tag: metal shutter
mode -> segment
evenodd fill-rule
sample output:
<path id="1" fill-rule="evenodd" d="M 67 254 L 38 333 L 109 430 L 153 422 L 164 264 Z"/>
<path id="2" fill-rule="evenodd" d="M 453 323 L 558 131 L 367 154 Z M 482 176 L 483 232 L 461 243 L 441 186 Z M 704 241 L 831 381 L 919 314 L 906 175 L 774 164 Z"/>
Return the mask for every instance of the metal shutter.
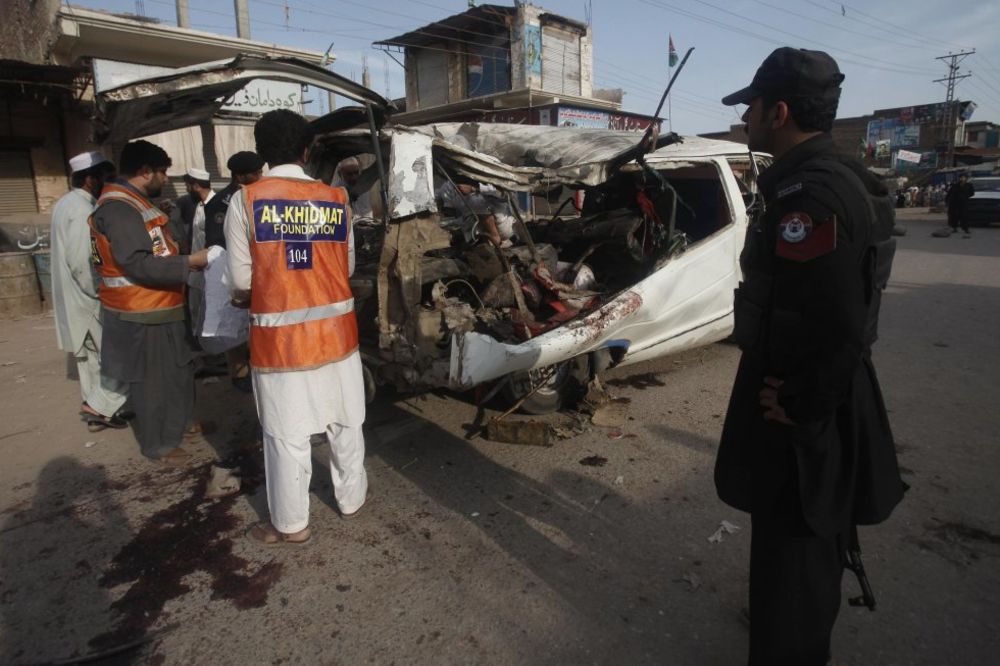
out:
<path id="1" fill-rule="evenodd" d="M 580 96 L 581 92 L 580 36 L 578 33 L 549 26 L 543 26 L 542 35 L 542 88 L 546 91 Z"/>
<path id="2" fill-rule="evenodd" d="M 425 49 L 419 51 L 416 61 L 418 96 L 418 108 L 422 109 L 448 103 L 449 99 L 448 62 L 448 53 L 442 51 Z"/>
<path id="3" fill-rule="evenodd" d="M 37 213 L 38 211 L 29 151 L 22 151 L 0 150 L 0 210 L 4 213 Z"/>

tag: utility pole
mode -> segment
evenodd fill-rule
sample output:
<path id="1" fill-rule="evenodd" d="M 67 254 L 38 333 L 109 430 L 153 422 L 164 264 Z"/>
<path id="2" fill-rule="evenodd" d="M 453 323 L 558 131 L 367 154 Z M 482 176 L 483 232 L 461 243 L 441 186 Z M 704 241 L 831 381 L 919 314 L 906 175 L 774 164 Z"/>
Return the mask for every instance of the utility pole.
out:
<path id="1" fill-rule="evenodd" d="M 248 5 L 248 0 L 234 0 L 234 4 L 236 19 L 237 37 L 241 39 L 251 39 L 250 26 L 250 19 Z"/>
<path id="2" fill-rule="evenodd" d="M 969 56 L 975 54 L 975 48 L 973 50 L 937 57 L 937 59 L 945 62 L 949 68 L 949 75 L 945 78 L 933 80 L 937 83 L 947 83 L 947 89 L 944 127 L 947 134 L 947 149 L 945 159 L 945 168 L 954 166 L 955 135 L 958 116 L 954 101 L 955 86 L 958 81 L 970 77 L 970 73 L 959 75 L 959 63 Z"/>
<path id="3" fill-rule="evenodd" d="M 181 28 L 190 28 L 189 7 L 188 0 L 176 0 L 176 5 L 177 25 Z"/>

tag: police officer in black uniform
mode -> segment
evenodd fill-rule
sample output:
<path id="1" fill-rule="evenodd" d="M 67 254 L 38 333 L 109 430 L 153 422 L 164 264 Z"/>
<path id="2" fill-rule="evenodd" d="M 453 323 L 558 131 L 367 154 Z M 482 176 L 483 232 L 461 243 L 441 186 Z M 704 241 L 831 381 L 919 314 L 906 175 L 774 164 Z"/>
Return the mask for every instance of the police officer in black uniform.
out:
<path id="1" fill-rule="evenodd" d="M 723 98 L 724 105 L 748 104 L 744 117 L 751 150 L 771 153 L 776 161 L 758 179 L 766 210 L 750 227 L 741 261 L 744 279 L 736 293 L 734 337 L 743 351 L 734 384 L 716 462 L 715 481 L 721 500 L 751 514 L 750 611 L 750 664 L 824 665 L 830 657 L 830 634 L 840 607 L 842 575 L 848 549 L 856 543 L 856 525 L 884 521 L 903 495 L 892 436 L 870 352 L 875 335 L 881 290 L 885 285 L 894 245 L 891 236 L 893 209 L 889 193 L 855 159 L 837 154 L 830 133 L 844 76 L 827 53 L 785 47 L 776 50 L 762 63 L 749 87 Z"/>
<path id="2" fill-rule="evenodd" d="M 206 248 L 215 245 L 225 248 L 224 220 L 233 195 L 240 191 L 243 186 L 254 183 L 261 178 L 264 162 L 254 151 L 241 151 L 232 155 L 226 163 L 231 173 L 231 181 L 224 189 L 219 192 L 205 205 L 206 227 Z"/>

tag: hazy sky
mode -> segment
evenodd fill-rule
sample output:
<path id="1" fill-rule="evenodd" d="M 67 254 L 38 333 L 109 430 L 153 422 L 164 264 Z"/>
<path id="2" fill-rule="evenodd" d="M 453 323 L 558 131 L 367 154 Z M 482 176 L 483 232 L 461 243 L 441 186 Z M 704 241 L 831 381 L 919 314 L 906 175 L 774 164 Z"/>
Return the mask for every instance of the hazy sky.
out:
<path id="1" fill-rule="evenodd" d="M 719 104 L 720 97 L 748 84 L 756 68 L 772 49 L 784 45 L 825 50 L 835 57 L 846 76 L 839 117 L 863 115 L 876 109 L 944 101 L 946 87 L 932 80 L 948 76 L 947 66 L 934 57 L 975 48 L 976 52 L 961 63 L 961 72 L 973 75 L 957 84 L 956 97 L 978 103 L 973 119 L 1000 122 L 1000 3 L 993 0 L 956 0 L 933 2 L 926 0 L 851 0 L 850 4 L 823 0 L 592 0 L 589 11 L 587 0 L 547 0 L 537 3 L 552 12 L 583 21 L 590 12 L 593 27 L 595 87 L 624 88 L 623 110 L 651 114 L 668 79 L 667 40 L 670 33 L 681 57 L 689 46 L 696 48 L 674 88 L 672 129 L 684 135 L 721 130 L 738 121 L 735 111 Z M 467 9 L 468 0 L 249 0 L 252 39 L 323 51 L 333 42 L 334 71 L 359 80 L 363 55 L 368 57 L 372 89 L 396 97 L 404 95 L 402 67 L 370 45 Z M 233 0 L 193 0 L 189 3 L 192 28 L 235 36 Z M 72 4 L 95 9 L 145 14 L 175 25 L 175 0 L 77 0 Z M 315 102 L 309 112 L 320 112 Z"/>

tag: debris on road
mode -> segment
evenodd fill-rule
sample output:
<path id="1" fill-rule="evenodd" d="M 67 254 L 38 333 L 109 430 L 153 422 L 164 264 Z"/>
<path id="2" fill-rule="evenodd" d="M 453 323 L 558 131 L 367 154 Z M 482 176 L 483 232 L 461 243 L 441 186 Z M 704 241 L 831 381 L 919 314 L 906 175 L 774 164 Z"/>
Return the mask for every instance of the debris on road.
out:
<path id="1" fill-rule="evenodd" d="M 617 398 L 609 401 L 595 410 L 591 418 L 592 423 L 596 426 L 603 427 L 621 427 L 627 419 L 628 415 L 628 406 L 629 402 L 627 398 Z"/>
<path id="2" fill-rule="evenodd" d="M 689 584 L 689 591 L 693 592 L 698 590 L 702 586 L 702 581 L 699 575 L 693 572 L 688 572 L 678 579 L 673 579 L 677 582 L 683 582 Z"/>
<path id="3" fill-rule="evenodd" d="M 213 464 L 210 469 L 210 477 L 205 494 L 205 498 L 214 499 L 221 498 L 239 492 L 241 486 L 240 467 L 228 468 Z"/>
<path id="4" fill-rule="evenodd" d="M 733 534 L 742 528 L 728 521 L 723 520 L 716 531 L 706 539 L 711 543 L 721 543 L 723 539 L 723 534 Z"/>
<path id="5" fill-rule="evenodd" d="M 525 445 L 548 447 L 553 446 L 553 428 L 548 424 L 538 421 L 500 421 L 491 418 L 486 427 L 486 438 L 491 441 Z"/>

